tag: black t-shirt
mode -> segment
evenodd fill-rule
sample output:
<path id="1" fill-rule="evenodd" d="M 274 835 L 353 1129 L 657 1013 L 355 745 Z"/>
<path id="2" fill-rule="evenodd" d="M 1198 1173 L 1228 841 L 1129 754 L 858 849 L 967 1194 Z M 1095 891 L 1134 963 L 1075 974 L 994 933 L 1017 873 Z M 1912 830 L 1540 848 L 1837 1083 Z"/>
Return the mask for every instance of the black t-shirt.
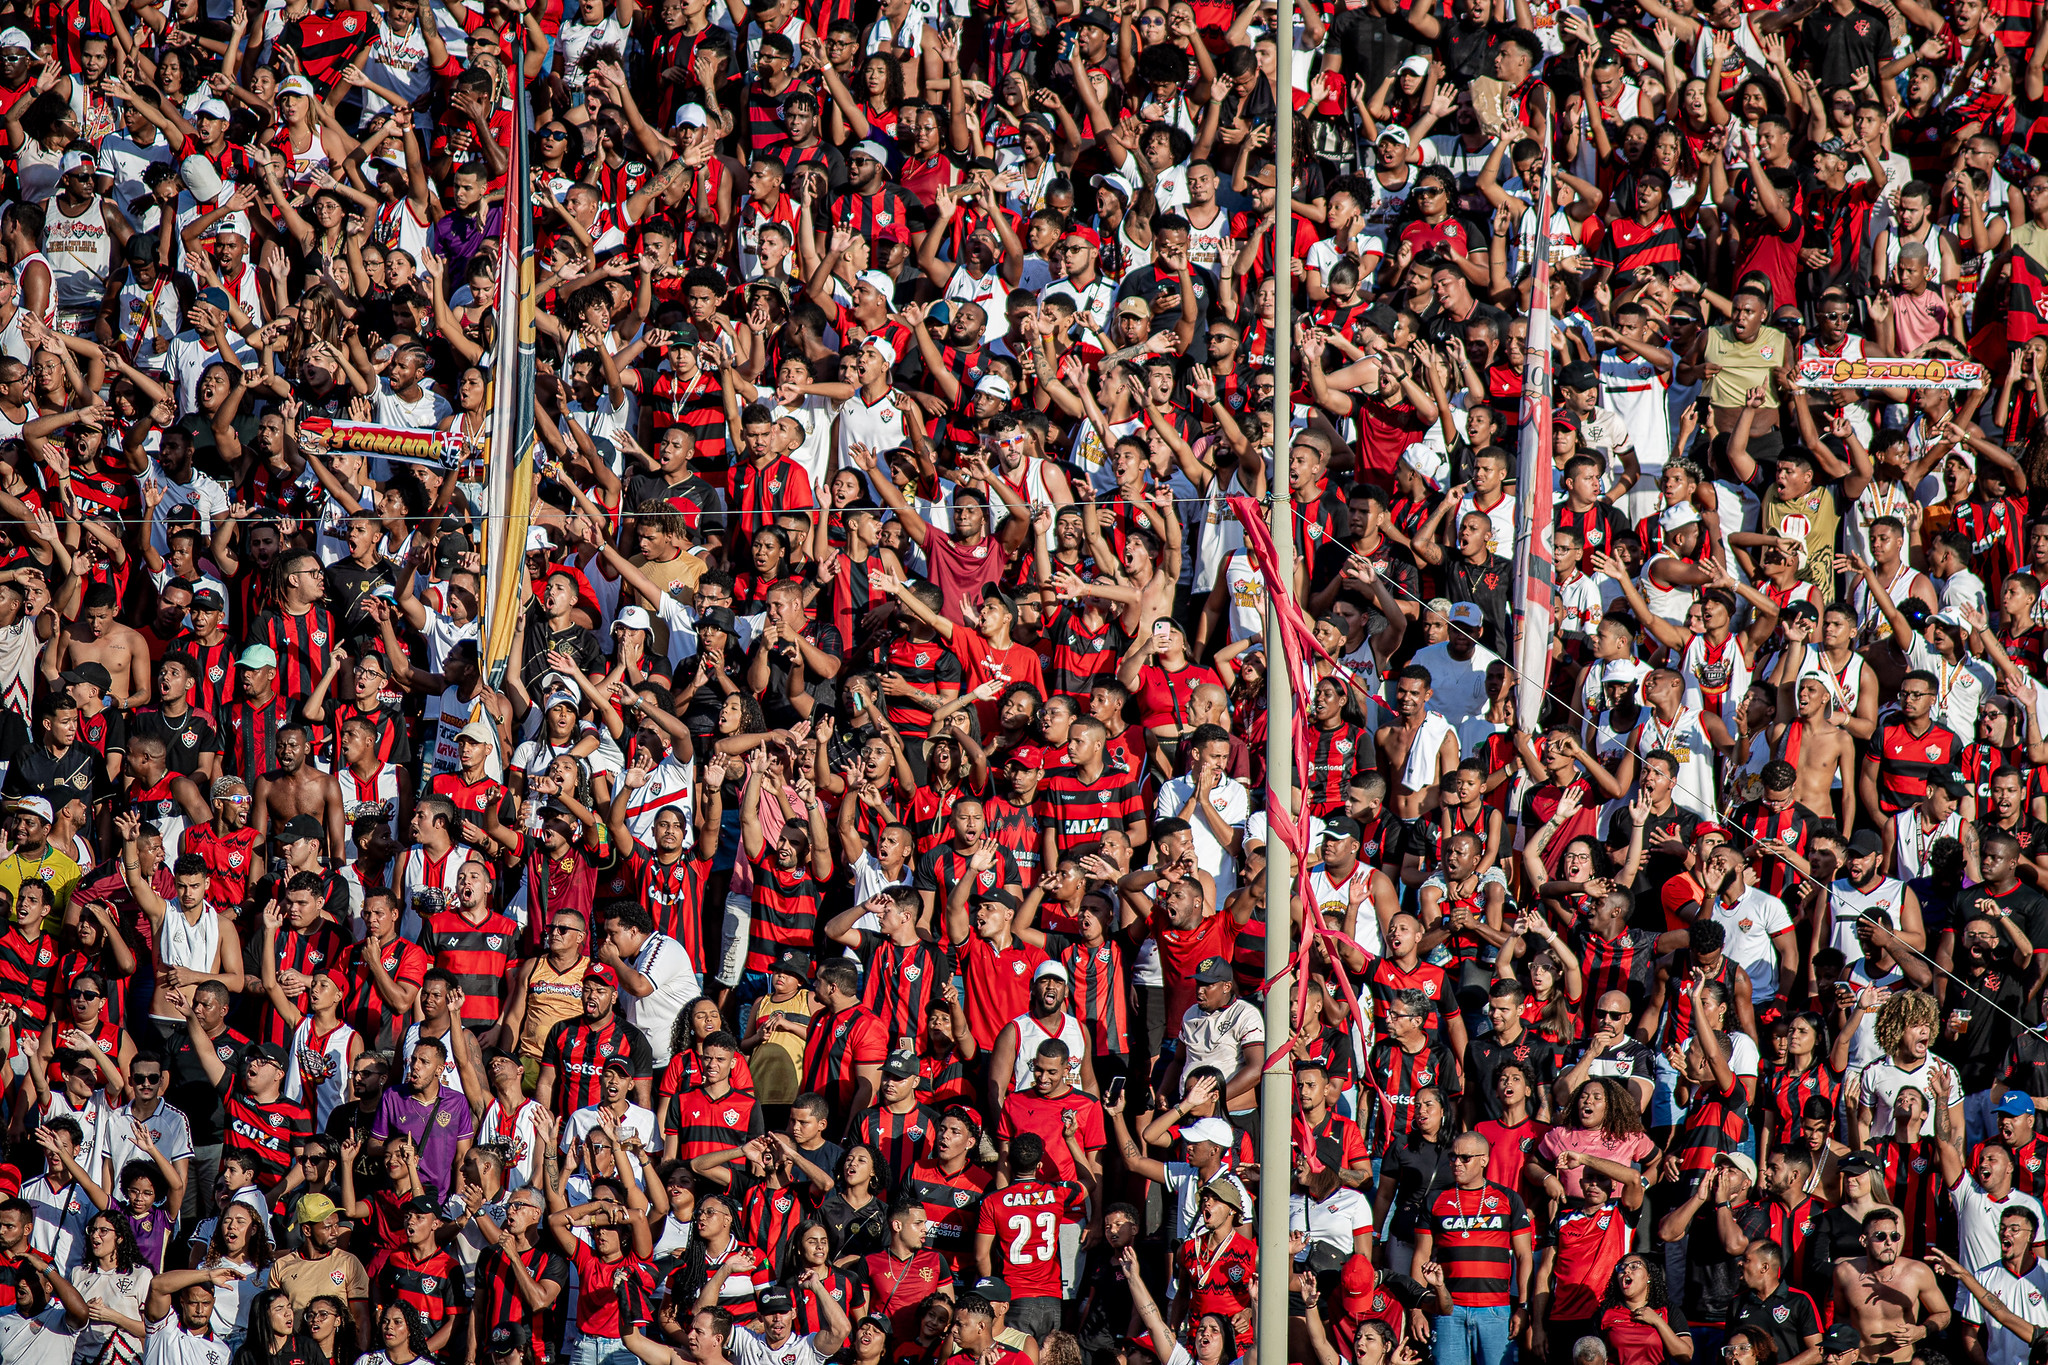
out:
<path id="1" fill-rule="evenodd" d="M 788 682 L 799 653 L 793 645 L 756 643 L 755 649 L 768 649 L 769 684 L 763 696 L 764 716 L 770 729 L 791 728 L 804 718 L 789 695 Z M 804 628 L 802 636 L 821 653 L 829 657 L 844 658 L 845 650 L 838 628 L 820 621 Z M 806 671 L 805 690 L 814 701 L 816 710 L 830 714 L 837 706 L 837 682 Z"/>
<path id="2" fill-rule="evenodd" d="M 329 592 L 327 605 L 349 638 L 378 637 L 378 626 L 363 609 L 363 604 L 379 585 L 397 586 L 397 569 L 387 560 L 380 558 L 366 568 L 351 558 L 344 558 L 327 567 L 325 576 Z"/>
<path id="3" fill-rule="evenodd" d="M 9 795 L 36 795 L 50 799 L 53 809 L 60 810 L 74 798 L 90 802 L 97 776 L 104 768 L 100 755 L 85 744 L 73 743 L 61 756 L 53 755 L 41 744 L 30 745 L 14 756 L 7 773 L 3 790 Z"/>
<path id="4" fill-rule="evenodd" d="M 1449 1123 L 1439 1142 L 1427 1142 L 1418 1133 L 1396 1141 L 1386 1153 L 1382 1163 L 1381 1178 L 1395 1181 L 1396 1200 L 1389 1233 L 1403 1240 L 1412 1240 L 1418 1214 L 1437 1193 L 1449 1188 L 1455 1181 Z"/>
<path id="5" fill-rule="evenodd" d="M 201 757 L 218 749 L 218 731 L 210 719 L 199 711 L 189 710 L 181 717 L 171 719 L 156 707 L 134 713 L 129 725 L 130 745 L 146 737 L 156 737 L 165 744 L 169 772 L 190 777 L 197 771 Z"/>
<path id="6" fill-rule="evenodd" d="M 1806 1338 L 1820 1335 L 1821 1330 L 1815 1304 L 1807 1293 L 1782 1285 L 1767 1299 L 1761 1299 L 1751 1290 L 1744 1288 L 1737 1299 L 1730 1319 L 1731 1324 L 1759 1328 L 1772 1337 L 1780 1361 L 1789 1361 L 1806 1351 Z"/>
<path id="7" fill-rule="evenodd" d="M 1987 970 L 1973 967 L 1958 943 L 1957 977 L 1974 989 L 1964 990 L 1962 984 L 1950 984 L 1935 1033 L 1937 1053 L 1957 1067 L 1965 1095 L 1989 1089 L 2015 1039 L 2009 1016 L 2017 1016 L 2025 1003 L 2021 971 L 2012 966 L 2008 953 Z M 1949 1012 L 1959 1010 L 1970 1012 L 1959 1039 L 1949 1039 L 1947 1028 Z M 1998 1009 L 1986 1007 L 1986 996 L 1997 1002 Z M 2001 933 L 2000 949 L 2009 946 Z"/>
<path id="8" fill-rule="evenodd" d="M 1726 1323 L 1737 1294 L 1741 1291 L 1740 1258 L 1728 1253 L 1719 1232 L 1717 1214 L 1710 1204 L 1697 1213 L 1688 1230 L 1686 1281 L 1682 1304 L 1690 1321 L 1709 1323 Z M 1739 1229 L 1752 1241 L 1767 1237 L 1769 1216 L 1764 1204 L 1754 1201 L 1729 1209 Z"/>
<path id="9" fill-rule="evenodd" d="M 1802 48 L 1822 89 L 1850 86 L 1858 69 L 1868 69 L 1874 77 L 1880 62 L 1890 53 L 1891 41 L 1886 17 L 1872 8 L 1858 5 L 1845 15 L 1824 4 L 1804 21 Z"/>
<path id="10" fill-rule="evenodd" d="M 208 1075 L 194 1048 L 189 1029 L 173 1026 L 170 1063 L 173 1080 L 165 1099 L 188 1116 L 193 1146 L 200 1147 L 221 1143 L 225 1119 L 221 1089 Z M 213 1040 L 216 1056 L 228 1075 L 233 1076 L 252 1041 L 229 1028 Z"/>
<path id="11" fill-rule="evenodd" d="M 1670 810 L 1661 815 L 1653 813 L 1644 828 L 1645 855 L 1642 867 L 1631 890 L 1639 906 L 1650 912 L 1649 921 L 1661 927 L 1661 908 L 1657 893 L 1664 884 L 1686 871 L 1684 855 L 1657 851 L 1657 845 L 1668 840 L 1677 840 L 1688 848 L 1693 844 L 1700 821 L 1697 815 L 1674 803 Z M 1618 866 L 1625 861 L 1633 832 L 1631 819 L 1619 816 L 1610 823 L 1608 846 Z"/>
<path id="12" fill-rule="evenodd" d="M 1976 899 L 1985 898 L 1994 900 L 2013 917 L 2018 926 L 2038 952 L 2048 948 L 2048 897 L 2021 880 L 2008 892 L 1999 895 L 1983 885 L 1972 888 L 1959 897 L 1953 909 L 1958 922 L 1967 919 L 1975 910 Z"/>
<path id="13" fill-rule="evenodd" d="M 1510 1059 L 1526 1063 L 1535 1073 L 1535 1087 L 1528 1102 L 1532 1116 L 1542 1096 L 1553 1085 L 1559 1072 L 1559 1048 L 1525 1026 L 1513 1044 L 1504 1044 L 1493 1034 L 1475 1036 L 1469 1041 L 1465 1065 L 1465 1091 L 1473 1096 L 1481 1119 L 1501 1121 L 1503 1111 L 1494 1089 L 1495 1073 Z"/>

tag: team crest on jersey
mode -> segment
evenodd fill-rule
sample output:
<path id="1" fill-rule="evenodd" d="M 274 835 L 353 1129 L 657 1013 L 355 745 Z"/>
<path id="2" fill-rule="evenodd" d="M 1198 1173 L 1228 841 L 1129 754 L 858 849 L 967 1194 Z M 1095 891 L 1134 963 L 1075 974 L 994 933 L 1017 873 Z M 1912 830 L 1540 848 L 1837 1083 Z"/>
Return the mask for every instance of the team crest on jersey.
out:
<path id="1" fill-rule="evenodd" d="M 430 1294 L 433 1293 L 436 1287 L 439 1282 L 437 1277 L 427 1276 L 422 1279 L 421 1284 L 423 1292 Z"/>
<path id="2" fill-rule="evenodd" d="M 1746 918 L 1738 921 L 1738 927 L 1745 933 L 1750 931 L 1754 926 L 1754 920 Z"/>
<path id="3" fill-rule="evenodd" d="M 1806 1235 L 1811 1232 L 1812 1222 L 1810 1218 L 1802 1221 L 1799 1226 L 1799 1231 L 1802 1236 Z"/>
<path id="4" fill-rule="evenodd" d="M 1433 1077 L 1433 1072 L 1428 1068 L 1423 1068 L 1416 1073 L 1416 1078 L 1417 1084 L 1425 1086 L 1431 1084 Z"/>
<path id="5" fill-rule="evenodd" d="M 1102 963 L 1107 963 L 1110 959 L 1110 949 L 1106 947 L 1095 949 L 1095 960 Z"/>
<path id="6" fill-rule="evenodd" d="M 344 1271 L 337 1269 L 330 1273 L 330 1279 L 332 1283 L 338 1287 L 342 1287 L 346 1285 L 347 1277 Z"/>
<path id="7" fill-rule="evenodd" d="M 40 966 L 49 966 L 54 960 L 54 950 L 46 942 L 39 951 L 36 963 Z"/>
<path id="8" fill-rule="evenodd" d="M 232 1048 L 226 1045 L 221 1045 L 216 1047 L 216 1054 L 218 1059 L 223 1062 L 229 1062 L 233 1056 L 233 1052 Z"/>
<path id="9" fill-rule="evenodd" d="M 312 642 L 318 646 L 325 646 L 328 641 L 328 634 L 323 630 L 314 630 L 311 635 Z"/>
<path id="10" fill-rule="evenodd" d="M 497 951 L 501 949 L 503 942 L 503 936 L 496 934 L 486 936 L 486 944 L 493 951 Z"/>
<path id="11" fill-rule="evenodd" d="M 2000 974 L 1994 973 L 1986 975 L 1985 982 L 1985 989 L 1988 991 L 1995 991 L 2000 988 L 2001 978 Z"/>
<path id="12" fill-rule="evenodd" d="M 1349 740 L 1338 740 L 1333 747 L 1341 755 L 1348 756 L 1352 751 L 1354 747 L 1353 742 Z"/>
<path id="13" fill-rule="evenodd" d="M 1025 974 L 1026 970 L 1026 964 L 1020 960 L 1012 963 L 1014 974 L 1021 976 Z"/>
<path id="14" fill-rule="evenodd" d="M 1915 1173 L 1922 1174 L 1929 1170 L 1931 1163 L 1927 1157 L 1915 1157 L 1911 1164 Z"/>
<path id="15" fill-rule="evenodd" d="M 1790 1310 L 1789 1305 L 1780 1305 L 1772 1308 L 1772 1316 L 1776 1322 L 1783 1324 L 1789 1320 Z"/>
<path id="16" fill-rule="evenodd" d="M 1925 750 L 1927 758 L 1931 761 L 1938 760 L 1941 753 L 1941 746 L 1934 744 L 1929 744 Z"/>
<path id="17" fill-rule="evenodd" d="M 920 964 L 914 962 L 909 964 L 904 968 L 903 975 L 905 980 L 914 983 L 922 977 L 922 969 Z"/>
<path id="18" fill-rule="evenodd" d="M 741 1117 L 737 1110 L 729 1109 L 721 1114 L 724 1121 L 729 1127 L 735 1127 L 739 1124 Z"/>
<path id="19" fill-rule="evenodd" d="M 1612 1214 L 1603 1213 L 1596 1221 L 1596 1227 L 1600 1230 L 1606 1230 L 1610 1226 Z"/>
<path id="20" fill-rule="evenodd" d="M 2030 1289 L 2028 1292 L 2028 1304 L 2038 1306 L 2042 1301 L 2042 1295 L 2037 1291 Z"/>
<path id="21" fill-rule="evenodd" d="M 217 665 L 208 670 L 208 677 L 210 681 L 218 683 L 224 680 L 224 669 Z"/>
<path id="22" fill-rule="evenodd" d="M 1241 1283 L 1244 1278 L 1243 1266 L 1233 1265 L 1226 1270 L 1226 1278 L 1233 1283 Z"/>
<path id="23" fill-rule="evenodd" d="M 181 736 L 181 742 L 184 747 L 191 748 L 196 747 L 197 739 L 197 735 L 189 731 Z"/>
<path id="24" fill-rule="evenodd" d="M 237 851 L 229 853 L 227 861 L 231 869 L 239 869 L 243 865 L 245 858 L 243 854 Z"/>
<path id="25" fill-rule="evenodd" d="M 1420 989 L 1425 996 L 1434 998 L 1437 992 L 1437 983 L 1434 981 L 1426 981 L 1421 985 Z"/>

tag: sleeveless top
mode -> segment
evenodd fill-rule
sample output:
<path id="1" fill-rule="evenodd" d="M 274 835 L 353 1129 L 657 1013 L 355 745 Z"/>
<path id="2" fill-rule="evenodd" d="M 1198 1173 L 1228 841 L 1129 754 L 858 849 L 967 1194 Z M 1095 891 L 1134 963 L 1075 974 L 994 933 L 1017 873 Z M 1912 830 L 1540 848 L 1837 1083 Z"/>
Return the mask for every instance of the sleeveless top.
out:
<path id="1" fill-rule="evenodd" d="M 203 908 L 197 924 L 188 923 L 179 907 L 171 906 L 157 935 L 157 950 L 160 965 L 183 967 L 202 972 L 212 971 L 216 960 L 219 944 L 219 927 L 215 912 Z"/>
<path id="2" fill-rule="evenodd" d="M 1933 844 L 1942 837 L 1952 837 L 1960 840 L 1962 821 L 1960 810 L 1953 811 L 1932 831 L 1925 830 L 1918 809 L 1909 809 L 1899 813 L 1894 820 L 1894 864 L 1900 880 L 1909 881 L 1928 874 L 1928 858 Z"/>
<path id="3" fill-rule="evenodd" d="M 1855 937 L 1855 924 L 1865 912 L 1883 910 L 1897 928 L 1905 888 L 1904 881 L 1885 876 L 1868 892 L 1860 891 L 1846 878 L 1837 879 L 1828 887 L 1828 898 L 1832 913 L 1832 929 L 1830 945 L 1842 951 L 1852 964 L 1865 956 Z"/>
<path id="4" fill-rule="evenodd" d="M 1682 563 L 1679 557 L 1660 549 L 1645 565 L 1640 578 L 1641 588 L 1646 604 L 1654 615 L 1684 629 L 1696 591 L 1690 585 L 1671 588 L 1662 587 L 1650 574 L 1650 568 L 1660 560 L 1668 559 Z"/>
<path id="5" fill-rule="evenodd" d="M 1668 725 L 1650 711 L 1636 730 L 1636 752 L 1646 756 L 1654 750 L 1664 750 L 1676 757 L 1678 770 L 1673 795 L 1675 801 L 1704 820 L 1715 819 L 1715 754 L 1701 724 L 1699 708 L 1685 705 Z"/>
<path id="6" fill-rule="evenodd" d="M 549 1032 L 555 1024 L 579 1014 L 582 1008 L 582 981 L 590 962 L 580 958 L 568 971 L 558 973 L 550 966 L 546 955 L 534 958 L 534 968 L 527 984 L 526 1007 L 519 1043 L 522 1055 L 538 1056 Z"/>
<path id="7" fill-rule="evenodd" d="M 1049 1034 L 1028 1011 L 1013 1019 L 1018 1029 L 1018 1043 L 1011 1084 L 1013 1090 L 1026 1090 L 1033 1082 L 1032 1064 L 1041 1045 L 1056 1036 L 1067 1045 L 1069 1052 L 1068 1081 L 1076 1086 L 1080 1083 L 1082 1060 L 1093 1052 L 1093 1047 L 1076 1016 L 1062 1008 L 1059 1015 L 1062 1025 L 1058 1035 Z"/>
<path id="8" fill-rule="evenodd" d="M 1684 686 L 1684 700 L 1687 707 L 1712 707 L 1731 730 L 1739 723 L 1740 711 L 1749 693 L 1752 679 L 1752 666 L 1743 651 L 1741 639 L 1731 631 L 1716 654 L 1703 634 L 1688 640 L 1680 665 Z"/>
<path id="9" fill-rule="evenodd" d="M 344 1022 L 325 1035 L 314 1035 L 311 1015 L 302 1019 L 293 1033 L 286 1069 L 285 1094 L 304 1103 L 313 1113 L 316 1130 L 323 1131 L 333 1108 L 349 1100 L 352 1088 L 348 1060 L 349 1045 L 357 1031 Z"/>

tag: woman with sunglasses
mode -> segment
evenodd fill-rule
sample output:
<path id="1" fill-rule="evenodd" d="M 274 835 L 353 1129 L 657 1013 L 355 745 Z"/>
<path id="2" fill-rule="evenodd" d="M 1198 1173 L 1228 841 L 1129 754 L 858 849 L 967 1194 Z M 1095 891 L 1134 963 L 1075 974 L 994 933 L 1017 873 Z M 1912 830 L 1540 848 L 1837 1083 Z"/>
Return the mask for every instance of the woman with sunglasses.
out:
<path id="1" fill-rule="evenodd" d="M 135 1057 L 135 1042 L 116 1021 L 110 1008 L 106 978 L 96 971 L 86 971 L 72 978 L 62 1011 L 54 1011 L 44 1027 L 38 1055 L 52 1089 L 63 1088 L 68 1067 L 83 1064 L 93 1078 L 93 1090 L 105 1090 L 110 1100 L 117 1103 L 125 1094 L 127 1069 Z M 100 1060 L 96 1065 L 79 1055 L 89 1051 L 97 1054 Z"/>
<path id="2" fill-rule="evenodd" d="M 95 1214 L 85 1227 L 84 1254 L 78 1267 L 69 1277 L 82 1296 L 97 1310 L 88 1325 L 78 1332 L 73 1359 L 96 1365 L 136 1365 L 142 1356 L 143 1310 L 153 1272 L 143 1260 L 124 1219 L 114 1212 Z"/>
<path id="3" fill-rule="evenodd" d="M 1613 1365 L 1662 1365 L 1663 1361 L 1689 1362 L 1694 1354 L 1692 1338 L 1681 1308 L 1670 1302 L 1662 1262 L 1631 1253 L 1618 1263 L 1609 1281 L 1599 1320 L 1600 1329 L 1613 1351 Z"/>

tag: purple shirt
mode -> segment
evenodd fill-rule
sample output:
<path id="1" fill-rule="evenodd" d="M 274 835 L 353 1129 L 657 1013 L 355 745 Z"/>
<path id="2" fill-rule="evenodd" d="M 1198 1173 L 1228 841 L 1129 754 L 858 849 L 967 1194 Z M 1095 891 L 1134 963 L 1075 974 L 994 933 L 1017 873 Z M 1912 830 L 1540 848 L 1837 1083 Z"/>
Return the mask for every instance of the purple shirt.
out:
<path id="1" fill-rule="evenodd" d="M 483 214 L 461 214 L 451 211 L 443 214 L 431 228 L 430 237 L 433 248 L 448 263 L 444 276 L 451 291 L 467 283 L 467 271 L 472 260 L 483 251 L 486 241 L 502 235 L 504 219 L 501 206 L 492 206 Z"/>
<path id="2" fill-rule="evenodd" d="M 453 1170 L 458 1143 L 474 1136 L 474 1125 L 469 1105 L 462 1093 L 443 1087 L 436 1102 L 430 1106 L 408 1092 L 394 1087 L 385 1090 L 370 1130 L 372 1139 L 383 1140 L 400 1131 L 410 1137 L 418 1148 L 421 1179 L 439 1203 L 453 1188 Z"/>
<path id="3" fill-rule="evenodd" d="M 162 1273 L 169 1234 L 177 1222 L 176 1215 L 161 1205 L 156 1205 L 145 1215 L 139 1218 L 124 1210 L 120 1211 L 126 1219 L 143 1262 L 150 1267 L 153 1273 Z"/>

